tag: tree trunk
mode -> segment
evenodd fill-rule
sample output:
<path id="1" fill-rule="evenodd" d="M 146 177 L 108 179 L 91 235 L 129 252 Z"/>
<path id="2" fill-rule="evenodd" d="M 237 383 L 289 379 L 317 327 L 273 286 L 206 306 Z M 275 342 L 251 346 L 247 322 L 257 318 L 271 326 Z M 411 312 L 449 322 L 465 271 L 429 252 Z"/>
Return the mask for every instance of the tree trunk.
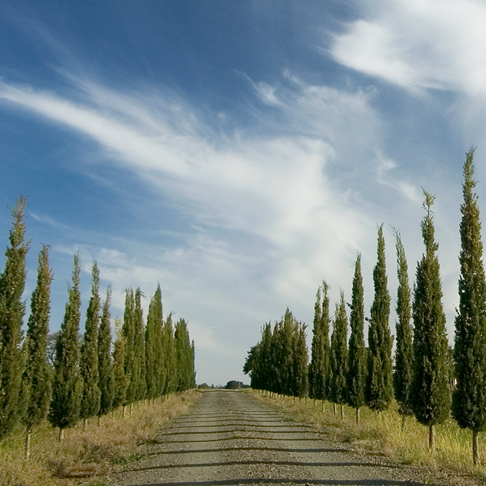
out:
<path id="1" fill-rule="evenodd" d="M 430 449 L 434 449 L 434 432 L 433 425 L 430 425 L 429 428 L 429 447 Z"/>
<path id="2" fill-rule="evenodd" d="M 344 405 L 341 405 L 341 419 L 344 419 Z"/>
<path id="3" fill-rule="evenodd" d="M 359 424 L 360 416 L 360 411 L 359 407 L 356 407 L 356 424 Z"/>
<path id="4" fill-rule="evenodd" d="M 122 407 L 122 418 L 125 418 L 126 416 L 126 407 L 124 404 Z"/>
<path id="5" fill-rule="evenodd" d="M 99 414 L 98 417 L 98 426 L 101 426 L 101 414 Z"/>
<path id="6" fill-rule="evenodd" d="M 337 407 L 336 403 L 333 403 L 334 416 L 335 414 L 336 416 L 337 411 Z"/>
<path id="7" fill-rule="evenodd" d="M 30 427 L 27 427 L 26 431 L 25 450 L 25 457 L 28 461 L 30 457 L 31 433 L 31 431 Z"/>
<path id="8" fill-rule="evenodd" d="M 64 430 L 65 429 L 61 428 L 59 430 L 59 442 L 61 442 L 63 440 L 64 436 Z"/>
<path id="9" fill-rule="evenodd" d="M 472 430 L 472 444 L 473 462 L 475 466 L 478 462 L 478 431 L 476 430 Z"/>

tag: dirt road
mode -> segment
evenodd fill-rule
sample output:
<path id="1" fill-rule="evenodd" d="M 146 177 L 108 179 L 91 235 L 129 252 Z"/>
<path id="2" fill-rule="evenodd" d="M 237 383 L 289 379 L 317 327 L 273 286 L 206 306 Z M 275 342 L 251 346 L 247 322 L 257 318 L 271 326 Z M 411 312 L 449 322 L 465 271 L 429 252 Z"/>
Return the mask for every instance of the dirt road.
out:
<path id="1" fill-rule="evenodd" d="M 422 483 L 411 477 L 413 470 L 398 466 L 388 466 L 360 457 L 332 442 L 308 426 L 291 421 L 282 413 L 274 410 L 242 392 L 217 390 L 205 392 L 202 398 L 184 415 L 176 418 L 161 430 L 158 442 L 148 453 L 146 459 L 136 464 L 132 470 L 119 473 L 112 477 L 112 484 L 117 486 L 168 485 L 176 484 L 200 486 L 221 485 L 259 485 L 263 484 L 282 485 L 302 484 L 307 485 L 418 486 Z"/>

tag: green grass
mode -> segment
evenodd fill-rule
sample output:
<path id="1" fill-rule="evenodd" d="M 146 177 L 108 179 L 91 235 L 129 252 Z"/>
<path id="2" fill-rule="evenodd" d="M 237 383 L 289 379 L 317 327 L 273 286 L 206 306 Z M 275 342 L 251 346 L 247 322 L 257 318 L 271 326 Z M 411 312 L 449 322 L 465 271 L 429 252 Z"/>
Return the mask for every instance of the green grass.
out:
<path id="1" fill-rule="evenodd" d="M 64 441 L 58 442 L 58 429 L 53 429 L 47 421 L 33 431 L 31 441 L 31 458 L 27 461 L 24 456 L 24 444 L 25 436 L 22 429 L 5 438 L 0 444 L 1 486 L 67 486 L 78 484 L 89 486 L 106 486 L 103 477 L 113 471 L 141 459 L 143 455 L 143 446 L 155 440 L 159 428 L 170 419 L 183 412 L 202 395 L 196 391 L 192 391 L 177 395 L 171 395 L 167 400 L 154 403 L 141 403 L 133 407 L 131 415 L 127 411 L 124 419 L 120 409 L 112 415 L 104 416 L 100 426 L 95 419 L 91 419 L 84 430 L 82 423 L 66 431 Z"/>

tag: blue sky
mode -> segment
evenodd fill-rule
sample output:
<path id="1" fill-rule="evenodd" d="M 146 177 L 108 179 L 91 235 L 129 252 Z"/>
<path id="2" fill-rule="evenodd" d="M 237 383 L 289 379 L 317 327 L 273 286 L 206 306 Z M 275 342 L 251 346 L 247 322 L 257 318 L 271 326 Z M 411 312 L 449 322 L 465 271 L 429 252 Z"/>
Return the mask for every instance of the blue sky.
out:
<path id="1" fill-rule="evenodd" d="M 373 297 L 372 271 L 376 261 L 377 226 L 384 223 L 390 293 L 395 301 L 396 273 L 393 227 L 401 231 L 412 279 L 421 253 L 422 187 L 437 196 L 434 208 L 449 335 L 452 341 L 457 290 L 462 167 L 467 149 L 474 144 L 480 203 L 484 199 L 486 124 L 486 5 L 474 0 L 248 1 L 213 0 L 209 2 L 177 0 L 129 2 L 6 1 L 0 11 L 0 145 L 1 149 L 0 230 L 6 247 L 11 220 L 9 210 L 20 193 L 28 196 L 27 233 L 31 240 L 26 300 L 35 285 L 37 256 L 41 243 L 50 244 L 53 273 L 51 330 L 60 328 L 75 251 L 81 252 L 84 313 L 89 298 L 91 265 L 95 258 L 100 266 L 103 287 L 113 286 L 113 317 L 123 317 L 123 288 L 140 286 L 146 296 L 145 309 L 159 281 L 163 291 L 164 313 L 186 318 L 196 346 L 198 382 L 221 384 L 233 379 L 248 381 L 241 371 L 248 349 L 259 340 L 262 324 L 280 319 L 288 305 L 298 319 L 307 323 L 310 341 L 315 293 L 323 278 L 330 284 L 332 301 L 337 301 L 341 288 L 349 300 L 356 254 L 362 252 L 367 312 Z"/>

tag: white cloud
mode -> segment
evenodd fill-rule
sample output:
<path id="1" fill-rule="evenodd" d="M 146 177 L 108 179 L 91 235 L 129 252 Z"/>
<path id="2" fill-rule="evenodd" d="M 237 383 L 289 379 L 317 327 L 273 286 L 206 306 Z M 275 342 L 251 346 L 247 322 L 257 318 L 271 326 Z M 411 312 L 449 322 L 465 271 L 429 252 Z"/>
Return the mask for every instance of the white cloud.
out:
<path id="1" fill-rule="evenodd" d="M 128 285 L 147 291 L 146 308 L 157 281 L 163 286 L 165 311 L 174 311 L 194 324 L 204 352 L 232 349 L 242 363 L 247 350 L 259 337 L 259 327 L 265 320 L 278 318 L 288 305 L 300 320 L 311 322 L 315 290 L 324 277 L 338 297 L 339 288 L 350 288 L 357 250 L 374 257 L 376 219 L 368 214 L 361 193 L 372 194 L 382 186 L 370 148 L 380 144 L 380 121 L 369 103 L 374 93 L 365 91 L 345 92 L 324 86 L 310 85 L 287 71 L 277 86 L 254 82 L 255 93 L 272 104 L 271 112 L 261 111 L 257 128 L 244 134 L 219 134 L 209 126 L 204 113 L 199 113 L 179 98 L 150 90 L 122 93 L 97 84 L 72 78 L 76 92 L 76 100 L 3 82 L 0 86 L 0 98 L 14 107 L 20 107 L 95 141 L 100 151 L 100 158 L 89 165 L 90 173 L 96 172 L 96 164 L 105 164 L 108 156 L 110 166 L 122 166 L 154 188 L 163 189 L 164 195 L 189 215 L 193 224 L 177 244 L 160 241 L 119 241 L 112 239 L 80 248 L 88 270 L 94 257 L 100 266 L 101 278 L 113 287 L 113 304 L 120 312 L 123 307 L 123 289 Z M 249 329 L 230 343 L 222 332 L 229 320 L 238 329 Z M 412 189 L 403 181 L 395 185 L 404 198 Z M 66 248 L 71 255 L 80 245 L 72 239 Z M 388 162 L 386 174 L 393 170 Z"/>
<path id="2" fill-rule="evenodd" d="M 397 0 L 393 2 L 383 0 L 373 1 L 366 2 L 366 19 L 360 19 L 349 24 L 345 33 L 336 36 L 330 50 L 333 58 L 344 65 L 374 77 L 378 77 L 397 85 L 414 91 L 432 88 L 439 89 L 454 89 L 474 95 L 486 96 L 486 68 L 483 61 L 486 56 L 486 4 L 473 0 Z"/>

